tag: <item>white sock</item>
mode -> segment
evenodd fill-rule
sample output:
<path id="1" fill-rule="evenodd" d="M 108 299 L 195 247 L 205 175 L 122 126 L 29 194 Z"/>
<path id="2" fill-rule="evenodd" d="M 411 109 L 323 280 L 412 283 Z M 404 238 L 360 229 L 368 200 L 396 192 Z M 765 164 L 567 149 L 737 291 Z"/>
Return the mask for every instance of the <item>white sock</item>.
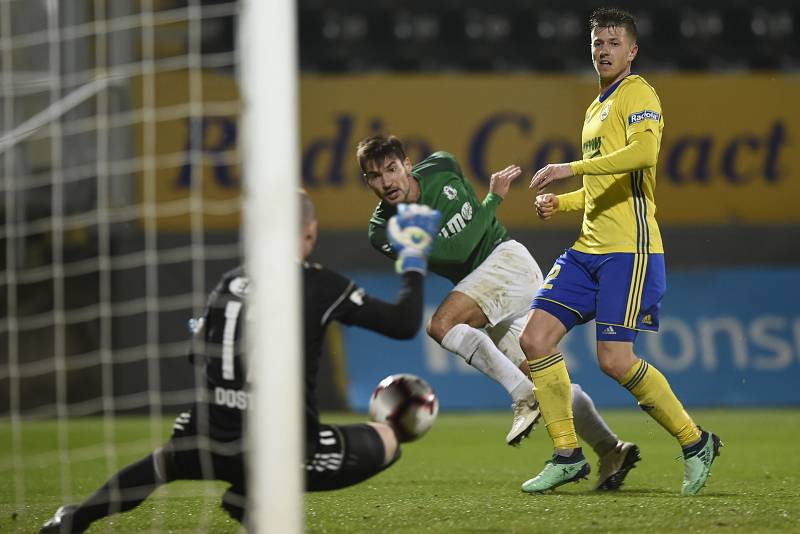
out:
<path id="1" fill-rule="evenodd" d="M 618 442 L 618 438 L 611 430 L 595 408 L 592 400 L 577 383 L 572 383 L 572 396 L 574 424 L 576 431 L 580 438 L 591 446 L 598 456 L 602 456 L 612 450 Z"/>
<path id="2" fill-rule="evenodd" d="M 513 363 L 518 367 L 525 361 L 527 369 L 527 358 L 519 343 L 519 332 L 509 329 L 498 331 L 494 329 L 487 332 L 498 349 Z"/>
<path id="3" fill-rule="evenodd" d="M 523 398 L 532 405 L 535 401 L 535 394 L 531 395 L 530 391 L 533 385 L 529 378 L 527 358 L 519 343 L 519 335 L 520 329 L 514 329 L 508 325 L 486 329 L 487 334 L 498 349 L 519 369 L 524 362 L 524 367 L 525 371 L 520 370 L 520 372 L 525 379 L 511 393 L 512 398 L 516 399 Z"/>
<path id="4" fill-rule="evenodd" d="M 469 364 L 502 385 L 515 401 L 521 400 L 532 394 L 532 384 L 520 371 L 494 344 L 485 332 L 463 324 L 459 324 L 450 329 L 442 340 L 441 345 L 446 349 L 459 355 Z"/>
<path id="5" fill-rule="evenodd" d="M 528 404 L 532 406 L 535 404 L 536 400 L 532 382 L 523 375 L 523 379 L 510 393 L 511 397 L 516 401 L 522 399 L 524 399 Z"/>

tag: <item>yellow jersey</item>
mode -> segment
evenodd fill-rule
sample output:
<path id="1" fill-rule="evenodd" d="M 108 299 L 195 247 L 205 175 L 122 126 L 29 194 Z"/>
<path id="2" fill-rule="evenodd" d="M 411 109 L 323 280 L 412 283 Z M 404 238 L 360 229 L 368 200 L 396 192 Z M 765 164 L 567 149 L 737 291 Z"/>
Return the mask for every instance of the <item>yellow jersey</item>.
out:
<path id="1" fill-rule="evenodd" d="M 655 159 L 652 166 L 614 174 L 588 174 L 584 170 L 582 195 L 568 194 L 576 200 L 583 195 L 584 214 L 580 236 L 573 246 L 574 250 L 594 254 L 603 254 L 617 252 L 640 253 L 663 253 L 663 245 L 655 216 L 656 208 L 654 196 L 656 181 Z M 664 124 L 660 101 L 654 89 L 640 75 L 629 75 L 596 98 L 587 109 L 582 134 L 583 162 L 573 162 L 573 168 L 591 167 L 591 159 L 608 155 L 626 147 L 632 135 L 650 130 L 654 135 L 659 150 Z M 570 209 L 566 201 L 563 208 Z"/>

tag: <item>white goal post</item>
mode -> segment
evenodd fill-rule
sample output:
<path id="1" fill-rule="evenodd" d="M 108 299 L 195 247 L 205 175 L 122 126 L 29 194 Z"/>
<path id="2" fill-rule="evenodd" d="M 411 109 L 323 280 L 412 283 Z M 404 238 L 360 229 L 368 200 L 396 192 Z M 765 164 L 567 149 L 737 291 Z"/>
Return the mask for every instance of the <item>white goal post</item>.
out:
<path id="1" fill-rule="evenodd" d="M 299 220 L 299 144 L 297 96 L 296 10 L 294 0 L 244 0 L 241 16 L 241 85 L 243 105 L 243 165 L 245 176 L 245 217 L 246 267 L 254 283 L 250 303 L 256 327 L 248 329 L 248 352 L 252 375 L 253 401 L 249 414 L 250 464 L 250 521 L 257 532 L 297 533 L 303 530 L 301 471 L 301 436 L 302 416 L 301 373 L 303 354 L 300 341 Z"/>

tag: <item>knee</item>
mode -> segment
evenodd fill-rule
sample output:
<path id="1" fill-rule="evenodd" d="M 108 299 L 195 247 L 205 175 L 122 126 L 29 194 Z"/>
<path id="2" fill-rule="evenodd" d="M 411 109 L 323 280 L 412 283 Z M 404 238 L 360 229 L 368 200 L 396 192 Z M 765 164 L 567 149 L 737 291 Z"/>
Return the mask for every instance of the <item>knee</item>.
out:
<path id="1" fill-rule="evenodd" d="M 599 368 L 607 375 L 619 382 L 620 382 L 633 365 L 636 363 L 636 358 L 632 351 L 632 348 L 626 343 L 621 346 L 615 346 L 604 343 L 599 343 L 597 349 Z"/>
<path id="2" fill-rule="evenodd" d="M 617 379 L 617 375 L 613 352 L 600 347 L 598 347 L 598 363 L 600 368 L 604 373 L 612 378 Z"/>
<path id="3" fill-rule="evenodd" d="M 526 328 L 521 335 L 519 339 L 520 345 L 528 360 L 531 360 L 547 356 L 553 352 L 553 343 L 549 341 L 547 333 L 541 329 L 535 328 Z"/>
<path id="4" fill-rule="evenodd" d="M 447 333 L 454 325 L 439 314 L 434 314 L 427 326 L 427 334 L 438 343 L 441 343 Z"/>
<path id="5" fill-rule="evenodd" d="M 546 357 L 558 352 L 557 346 L 566 333 L 566 329 L 559 319 L 542 310 L 536 310 L 530 313 L 526 324 L 520 337 L 520 345 L 526 356 L 530 361 Z"/>

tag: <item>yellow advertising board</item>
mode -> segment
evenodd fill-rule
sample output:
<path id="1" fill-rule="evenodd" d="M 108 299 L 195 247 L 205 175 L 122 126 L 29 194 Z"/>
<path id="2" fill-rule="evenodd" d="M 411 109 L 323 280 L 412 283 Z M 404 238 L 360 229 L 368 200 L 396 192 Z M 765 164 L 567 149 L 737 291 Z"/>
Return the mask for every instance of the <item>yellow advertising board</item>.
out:
<path id="1" fill-rule="evenodd" d="M 239 105 L 238 91 L 234 76 L 213 71 L 197 71 L 177 70 L 136 78 L 131 86 L 136 111 L 136 138 L 138 157 L 138 187 L 141 201 L 143 222 L 150 216 L 160 230 L 188 231 L 195 225 L 208 229 L 237 229 L 240 223 L 241 181 L 237 141 Z"/>
<path id="2" fill-rule="evenodd" d="M 500 219 L 510 227 L 532 227 L 540 224 L 531 206 L 534 196 L 525 183 L 542 164 L 579 158 L 581 129 L 586 108 L 598 92 L 595 77 L 521 75 L 366 76 L 339 78 L 306 76 L 301 83 L 303 167 L 306 185 L 320 207 L 324 227 L 362 228 L 376 200 L 362 186 L 353 150 L 359 139 L 378 131 L 390 132 L 409 142 L 412 161 L 429 151 L 442 149 L 454 153 L 481 193 L 491 173 L 513 162 L 522 166 L 528 179 L 522 177 L 499 210 Z M 800 92 L 800 76 L 665 75 L 648 77 L 662 100 L 665 127 L 658 168 L 656 198 L 661 225 L 800 222 L 800 106 L 791 104 Z M 555 217 L 547 225 L 575 225 L 574 217 Z M 559 191 L 580 188 L 580 179 L 575 178 L 562 185 Z"/>
<path id="3" fill-rule="evenodd" d="M 576 226 L 578 216 L 561 216 L 545 224 L 537 220 L 531 206 L 534 196 L 526 185 L 535 170 L 546 163 L 567 161 L 578 158 L 582 121 L 585 109 L 598 92 L 594 76 L 517 74 L 513 75 L 387 75 L 305 76 L 300 80 L 301 159 L 303 184 L 315 201 L 323 229 L 363 229 L 378 199 L 363 185 L 355 158 L 355 146 L 360 139 L 376 132 L 392 133 L 404 140 L 414 162 L 435 149 L 453 152 L 481 195 L 492 172 L 514 162 L 526 171 L 497 212 L 508 227 Z M 800 222 L 800 107 L 791 103 L 800 90 L 800 75 L 694 75 L 664 74 L 645 77 L 657 90 L 662 101 L 665 127 L 657 175 L 656 200 L 660 225 L 789 224 Z M 234 191 L 225 182 L 220 147 L 229 150 L 231 137 L 218 117 L 212 117 L 197 160 L 202 162 L 204 193 L 212 199 Z M 171 150 L 189 146 L 186 125 L 170 129 Z M 234 79 L 217 81 L 218 100 L 236 98 Z M 158 182 L 158 199 L 177 194 L 175 176 Z M 578 177 L 561 184 L 557 192 L 581 187 Z M 219 227 L 238 223 L 238 218 L 217 218 Z M 228 176 L 238 177 L 238 167 L 232 166 Z M 234 116 L 227 122 L 235 128 Z"/>

